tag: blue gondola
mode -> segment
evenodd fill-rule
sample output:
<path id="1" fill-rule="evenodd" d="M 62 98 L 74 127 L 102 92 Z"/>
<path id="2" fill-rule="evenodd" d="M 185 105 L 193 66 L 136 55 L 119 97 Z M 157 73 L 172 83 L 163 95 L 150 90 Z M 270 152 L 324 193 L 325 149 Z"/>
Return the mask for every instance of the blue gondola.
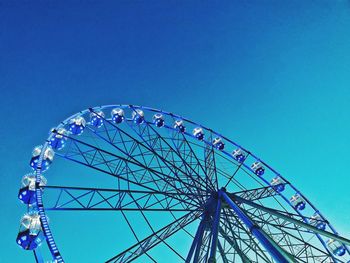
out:
<path id="1" fill-rule="evenodd" d="M 185 132 L 185 128 L 184 123 L 182 120 L 176 120 L 174 124 L 174 128 L 180 132 L 183 133 Z"/>
<path id="2" fill-rule="evenodd" d="M 116 108 L 111 111 L 112 119 L 114 123 L 119 124 L 123 122 L 125 118 L 124 115 L 124 110 L 119 108 Z"/>
<path id="3" fill-rule="evenodd" d="M 236 161 L 237 160 L 239 163 L 243 163 L 245 161 L 246 157 L 244 153 L 241 149 L 237 148 L 239 149 L 235 149 L 232 154 L 232 155 Z"/>
<path id="4" fill-rule="evenodd" d="M 294 208 L 298 210 L 304 210 L 306 206 L 306 203 L 304 199 L 297 193 L 298 194 L 293 195 L 290 200 L 291 203 Z"/>
<path id="5" fill-rule="evenodd" d="M 26 250 L 33 250 L 37 248 L 42 242 L 45 238 L 41 230 L 41 227 L 40 218 L 37 211 L 31 212 L 26 214 L 22 217 L 21 222 L 20 230 L 17 236 L 16 241 L 18 245 L 22 248 Z"/>
<path id="6" fill-rule="evenodd" d="M 258 162 L 254 162 L 251 166 L 251 168 L 256 175 L 261 176 L 264 174 L 265 170 L 265 169 L 260 162 L 256 161 Z"/>
<path id="7" fill-rule="evenodd" d="M 154 115 L 153 118 L 153 122 L 156 126 L 160 128 L 161 127 L 163 127 L 165 122 L 164 119 L 163 115 L 159 113 L 158 113 Z"/>
<path id="8" fill-rule="evenodd" d="M 212 143 L 215 148 L 219 150 L 223 150 L 225 146 L 225 145 L 221 138 L 217 137 L 215 138 L 214 139 Z"/>
<path id="9" fill-rule="evenodd" d="M 64 128 L 60 128 L 56 130 L 54 129 L 52 130 L 53 134 L 51 138 L 50 139 L 49 143 L 52 148 L 56 150 L 58 150 L 62 149 L 65 145 L 67 138 L 67 132 Z"/>
<path id="10" fill-rule="evenodd" d="M 35 191 L 29 189 L 29 186 L 25 187 L 23 187 L 19 190 L 18 197 L 21 202 L 25 204 L 31 204 L 35 203 Z"/>
<path id="11" fill-rule="evenodd" d="M 315 212 L 312 216 L 310 220 L 310 224 L 321 230 L 325 230 L 327 225 L 327 224 L 324 219 L 323 219 L 319 213 Z"/>
<path id="12" fill-rule="evenodd" d="M 338 241 L 331 239 L 327 241 L 327 246 L 332 253 L 337 256 L 341 256 L 345 255 L 346 251 L 345 246 L 341 243 Z"/>
<path id="13" fill-rule="evenodd" d="M 195 137 L 196 138 L 201 141 L 204 139 L 204 133 L 202 128 L 198 127 L 193 130 L 193 134 Z"/>
<path id="14" fill-rule="evenodd" d="M 72 134 L 77 135 L 81 135 L 83 132 L 85 128 L 86 124 L 86 122 L 84 118 L 80 116 L 73 118 L 69 121 L 69 130 Z"/>
<path id="15" fill-rule="evenodd" d="M 141 109 L 137 109 L 133 111 L 132 114 L 132 118 L 135 124 L 142 124 L 144 121 L 144 113 Z"/>
<path id="16" fill-rule="evenodd" d="M 276 177 L 272 179 L 271 184 L 272 188 L 276 191 L 279 192 L 283 192 L 285 189 L 285 183 L 286 183 L 281 177 L 277 176 Z"/>
<path id="17" fill-rule="evenodd" d="M 52 148 L 48 146 L 45 150 L 45 151 L 41 164 L 41 169 L 42 171 L 46 171 L 49 167 L 53 160 L 54 154 L 54 152 Z M 38 146 L 34 148 L 32 153 L 32 157 L 30 161 L 30 166 L 35 170 L 38 168 L 39 162 L 40 157 L 43 146 Z"/>
<path id="18" fill-rule="evenodd" d="M 38 246 L 42 241 L 38 236 L 37 234 L 31 234 L 29 229 L 26 229 L 26 230 L 19 232 L 16 239 L 17 244 L 22 248 L 26 250 L 33 250 L 37 248 Z"/>
<path id="19" fill-rule="evenodd" d="M 95 127 L 98 128 L 102 127 L 104 123 L 104 119 L 105 115 L 102 111 L 95 111 L 97 112 L 92 112 L 90 115 L 90 124 Z"/>
<path id="20" fill-rule="evenodd" d="M 35 199 L 36 195 L 35 188 L 36 177 L 35 174 L 28 174 L 23 177 L 22 180 L 21 184 L 22 186 L 19 191 L 18 197 L 21 202 L 25 204 L 34 204 L 36 200 Z M 47 182 L 45 177 L 41 176 L 40 177 L 40 182 L 39 186 L 45 186 Z"/>

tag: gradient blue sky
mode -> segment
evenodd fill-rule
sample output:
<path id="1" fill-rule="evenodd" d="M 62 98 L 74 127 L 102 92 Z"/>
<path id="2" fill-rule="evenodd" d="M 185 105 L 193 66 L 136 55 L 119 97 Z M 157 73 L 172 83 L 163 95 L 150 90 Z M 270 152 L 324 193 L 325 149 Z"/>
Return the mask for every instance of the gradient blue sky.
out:
<path id="1" fill-rule="evenodd" d="M 350 2 L 345 0 L 297 1 L 258 0 L 253 1 L 32 1 L 0 0 L 0 65 L 1 105 L 3 127 L 0 131 L 2 140 L 0 168 L 2 197 L 0 222 L 2 226 L 0 262 L 26 262 L 32 259 L 30 255 L 17 247 L 14 240 L 18 230 L 19 220 L 25 209 L 16 198 L 21 176 L 29 171 L 28 163 L 32 147 L 44 141 L 50 128 L 68 116 L 87 107 L 106 104 L 128 104 L 145 105 L 177 113 L 219 131 L 254 152 L 288 178 L 322 211 L 343 235 L 350 237 L 350 201 L 349 188 L 350 154 Z"/>

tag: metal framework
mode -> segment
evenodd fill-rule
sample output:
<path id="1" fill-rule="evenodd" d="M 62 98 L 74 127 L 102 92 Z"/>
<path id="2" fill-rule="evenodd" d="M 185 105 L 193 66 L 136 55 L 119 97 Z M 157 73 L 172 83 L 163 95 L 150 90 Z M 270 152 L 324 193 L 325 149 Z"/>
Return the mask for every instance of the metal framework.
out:
<path id="1" fill-rule="evenodd" d="M 53 221 L 57 213 L 83 213 L 87 219 L 92 213 L 113 212 L 125 226 L 124 233 L 131 233 L 128 240 L 135 239 L 134 243 L 125 248 L 112 247 L 105 256 L 105 262 L 165 262 L 165 255 L 156 250 L 167 251 L 169 262 L 205 263 L 258 262 L 348 262 L 350 240 L 340 236 L 326 219 L 290 182 L 253 154 L 229 139 L 203 126 L 171 113 L 144 107 L 128 105 L 112 105 L 88 109 L 70 117 L 55 128 L 43 147 L 36 167 L 35 202 L 28 206 L 28 210 L 37 210 L 51 259 L 63 263 L 63 258 L 57 246 L 47 219 L 47 213 Z M 52 141 L 59 139 L 66 144 L 55 151 L 55 159 L 47 175 L 53 184 L 40 185 L 45 159 L 45 149 L 52 147 Z M 48 259 L 43 246 L 34 250 L 36 261 L 43 262 Z M 289 198 L 297 192 L 306 209 L 300 210 Z M 259 163 L 264 170 L 264 175 L 257 175 L 252 163 Z M 78 134 L 73 131 L 72 124 L 82 128 L 82 132 Z M 237 149 L 243 154 L 241 160 L 231 152 Z M 78 117 L 84 118 L 88 123 L 73 122 Z M 341 248 L 345 251 L 345 255 L 340 255 Z M 276 178 L 282 181 L 276 186 Z M 70 175 L 62 176 L 68 171 Z M 112 244 L 106 244 L 106 249 Z"/>

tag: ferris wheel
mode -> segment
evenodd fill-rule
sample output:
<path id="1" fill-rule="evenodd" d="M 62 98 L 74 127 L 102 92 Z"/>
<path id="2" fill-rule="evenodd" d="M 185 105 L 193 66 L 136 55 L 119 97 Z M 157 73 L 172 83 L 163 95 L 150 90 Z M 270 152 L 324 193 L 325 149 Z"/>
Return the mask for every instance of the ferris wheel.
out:
<path id="1" fill-rule="evenodd" d="M 210 262 L 284 262 L 350 262 L 350 240 L 339 235 L 322 213 L 295 187 L 288 180 L 251 152 L 224 136 L 204 126 L 172 113 L 146 107 L 130 105 L 108 105 L 86 109 L 68 118 L 50 131 L 50 135 L 43 144 L 34 148 L 30 162 L 32 171 L 23 177 L 18 197 L 21 202 L 26 205 L 26 212 L 22 218 L 16 242 L 22 249 L 33 251 L 36 262 L 78 262 L 82 254 L 73 253 L 71 247 L 78 251 L 88 251 L 88 259 L 80 262 Z"/>

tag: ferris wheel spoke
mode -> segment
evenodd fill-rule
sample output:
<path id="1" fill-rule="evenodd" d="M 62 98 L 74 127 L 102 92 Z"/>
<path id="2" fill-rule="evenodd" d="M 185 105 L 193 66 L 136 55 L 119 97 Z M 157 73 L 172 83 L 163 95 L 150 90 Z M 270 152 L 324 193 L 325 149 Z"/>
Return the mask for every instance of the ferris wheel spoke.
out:
<path id="1" fill-rule="evenodd" d="M 306 240 L 305 241 L 306 237 L 311 242 L 313 237 L 307 236 L 303 236 L 298 226 L 290 227 L 286 227 L 284 224 L 287 222 L 280 222 L 280 220 L 276 218 L 275 219 L 271 218 L 271 221 L 277 222 L 274 224 L 269 221 L 261 220 L 260 216 L 255 215 L 251 213 L 247 213 L 254 219 L 256 223 L 268 233 L 279 245 L 289 251 L 289 253 L 302 262 L 308 262 L 311 260 L 332 261 L 332 257 L 330 255 L 327 251 L 322 250 Z"/>
<path id="2" fill-rule="evenodd" d="M 262 206 L 258 204 L 240 197 L 236 196 L 233 198 L 237 200 L 237 201 L 258 209 L 265 212 L 294 224 L 298 226 L 302 227 L 316 234 L 318 234 L 338 241 L 346 245 L 350 245 L 350 240 L 335 234 L 318 228 L 302 221 L 289 216 L 284 214 L 277 210 Z"/>
<path id="3" fill-rule="evenodd" d="M 199 159 L 197 155 L 186 138 L 185 134 L 189 134 L 185 132 L 184 133 L 180 132 L 169 126 L 166 125 L 164 126 L 170 130 L 170 138 L 175 148 L 175 150 L 181 158 L 184 165 L 189 164 L 191 170 L 195 172 L 196 175 L 206 187 L 206 191 L 209 192 L 212 190 L 216 190 L 217 188 L 213 182 L 208 180 L 208 176 L 206 168 L 204 166 L 205 164 L 203 160 L 203 165 Z M 205 176 L 204 179 L 201 175 L 202 172 Z"/>
<path id="4" fill-rule="evenodd" d="M 244 208 L 241 206 L 250 217 L 258 224 L 260 228 L 264 229 L 267 234 L 276 241 L 277 244 L 282 247 L 301 262 L 309 262 L 310 260 L 323 261 L 333 261 L 342 262 L 342 261 L 334 258 L 328 249 L 321 247 L 316 247 L 312 241 L 320 237 L 313 232 L 309 231 L 309 230 L 284 219 L 264 211 L 254 208 Z"/>
<path id="5" fill-rule="evenodd" d="M 232 239 L 226 232 L 226 230 L 225 232 L 221 226 L 220 229 L 220 233 L 224 240 L 230 245 L 233 250 L 234 248 L 235 253 L 237 253 L 239 257 L 242 261 L 244 263 L 248 263 L 252 261 L 242 252 L 242 251 L 237 243 L 234 236 Z M 222 246 L 221 249 L 222 250 L 223 250 Z M 220 250 L 220 247 L 219 248 Z"/>
<path id="6" fill-rule="evenodd" d="M 69 152 L 63 155 L 57 154 L 69 160 L 75 161 L 84 165 L 90 167 L 97 169 L 97 170 L 106 172 L 121 179 L 125 179 L 130 182 L 135 182 L 139 185 L 144 187 L 147 185 L 154 185 L 159 187 L 159 185 L 153 183 L 155 182 L 154 177 L 138 176 L 132 173 L 130 168 L 133 167 L 141 168 L 145 170 L 145 172 L 152 174 L 165 183 L 162 190 L 170 190 L 181 191 L 183 189 L 188 192 L 191 186 L 183 188 L 184 185 L 187 186 L 186 182 L 181 181 L 175 177 L 170 176 L 152 168 L 148 167 L 147 165 L 143 164 L 136 160 L 131 160 L 124 157 L 96 147 L 90 144 L 74 138 L 66 136 L 74 143 L 78 153 L 74 152 L 73 156 Z M 113 167 L 110 167 L 111 162 L 116 164 L 114 166 L 120 167 L 120 161 L 130 172 L 126 178 L 118 175 Z M 100 156 L 103 161 L 104 169 L 98 168 L 102 166 L 96 156 Z M 134 177 L 132 179 L 130 181 L 130 176 Z M 77 156 L 82 156 L 82 158 L 78 158 Z M 156 190 L 149 187 L 147 188 L 149 189 Z M 106 166 L 109 170 L 107 172 Z M 95 162 L 97 159 L 97 165 Z M 86 150 L 80 149 L 82 148 Z"/>
<path id="7" fill-rule="evenodd" d="M 263 187 L 252 189 L 242 191 L 231 193 L 227 193 L 228 196 L 238 196 L 247 200 L 253 201 L 260 200 L 266 198 L 272 197 L 278 195 L 279 193 L 270 186 L 266 186 L 268 187 Z"/>
<path id="8" fill-rule="evenodd" d="M 246 159 L 249 157 L 250 153 L 249 151 L 245 157 L 245 159 L 241 162 L 239 164 L 233 173 L 229 178 L 227 182 L 224 187 L 226 188 L 233 180 L 236 175 L 238 172 L 242 167 Z"/>
<path id="9" fill-rule="evenodd" d="M 225 250 L 224 250 L 223 246 L 222 246 L 220 241 L 218 241 L 218 248 L 221 258 L 223 262 L 224 263 L 229 263 L 228 259 L 227 259 Z"/>
<path id="10" fill-rule="evenodd" d="M 130 128 L 134 130 L 142 140 L 148 146 L 149 150 L 153 152 L 161 161 L 169 167 L 169 169 L 175 172 L 180 171 L 185 177 L 188 181 L 196 186 L 196 189 L 200 190 L 203 186 L 201 181 L 203 180 L 199 173 L 188 163 L 184 159 L 182 155 L 176 150 L 151 126 L 149 122 L 145 121 L 143 126 L 133 124 L 132 120 L 127 122 Z M 175 158 L 176 155 L 179 160 L 178 162 Z M 175 165 L 180 161 L 181 165 Z M 168 161 L 169 157 L 171 158 L 171 162 Z M 196 177 L 192 176 L 192 174 L 196 174 Z M 158 151 L 155 149 L 159 149 Z"/>
<path id="11" fill-rule="evenodd" d="M 118 210 L 131 211 L 168 211 L 172 212 L 187 211 L 195 211 L 198 207 L 197 205 L 192 203 L 193 196 L 188 194 L 168 193 L 163 192 L 131 190 L 110 189 L 100 188 L 72 187 L 58 186 L 45 186 L 45 191 L 53 192 L 56 197 L 50 199 L 55 205 L 46 204 L 46 210 L 89 211 L 114 211 Z"/>
<path id="12" fill-rule="evenodd" d="M 301 235 L 300 231 L 295 228 L 289 228 L 279 225 L 264 221 L 259 221 L 259 219 L 254 220 L 260 227 L 264 228 L 267 233 L 282 247 L 289 251 L 289 253 L 302 262 L 308 262 L 311 260 L 328 261 L 332 261 L 332 258 L 327 251 L 322 250 L 309 242 Z M 266 227 L 267 225 L 273 228 Z M 309 237 L 310 241 L 313 239 Z"/>
<path id="13" fill-rule="evenodd" d="M 213 148 L 213 146 L 206 145 L 204 151 L 204 155 L 206 175 L 206 179 L 207 183 L 211 183 L 215 185 L 217 190 L 218 188 L 219 190 L 218 183 L 217 170 L 215 160 L 215 152 Z"/>
<path id="14" fill-rule="evenodd" d="M 172 132 L 173 136 L 171 136 L 172 141 L 178 152 L 180 152 L 182 147 L 180 146 L 183 146 L 184 156 L 185 154 L 186 158 L 184 158 L 185 163 L 189 162 L 186 160 L 190 159 L 189 163 L 193 163 L 193 167 L 198 167 L 198 171 L 197 173 L 199 177 L 200 175 L 199 169 L 206 175 L 206 179 L 208 177 L 207 172 L 208 172 L 205 166 L 205 163 L 202 164 L 197 155 L 193 149 L 190 142 L 189 142 L 184 133 L 178 132 Z M 217 185 L 215 186 L 214 182 L 210 181 L 209 180 L 210 186 L 207 185 L 207 181 L 205 179 L 206 186 L 213 190 L 218 189 Z M 202 176 L 200 178 L 203 180 Z M 187 154 L 186 152 L 187 149 Z"/>
<path id="15" fill-rule="evenodd" d="M 222 221 L 222 226 L 220 229 L 220 233 L 223 238 L 232 246 L 242 261 L 244 263 L 253 261 L 247 255 L 255 255 L 256 261 L 254 262 L 258 262 L 262 260 L 265 262 L 272 262 L 272 259 L 269 259 L 266 251 L 262 250 L 261 245 L 255 239 L 251 234 L 234 215 L 232 211 L 224 209 L 223 213 L 225 218 Z M 232 216 L 235 219 L 232 222 Z"/>
<path id="16" fill-rule="evenodd" d="M 188 231 L 184 228 L 182 228 L 183 232 L 185 232 L 190 238 L 194 238 L 194 236 Z M 174 213 L 173 211 L 169 211 L 172 217 L 176 220 L 177 218 Z M 161 202 L 160 204 L 164 209 L 164 206 Z M 158 198 L 156 195 L 155 198 L 156 199 L 158 200 Z M 203 207 L 198 207 L 198 209 L 200 209 Z"/>
<path id="17" fill-rule="evenodd" d="M 126 122 L 131 129 L 133 129 L 136 134 L 142 139 L 143 143 L 142 143 L 132 136 L 121 129 L 116 125 L 109 120 L 101 116 L 102 119 L 104 119 L 105 123 L 113 127 L 116 132 L 111 142 L 113 143 L 114 139 L 117 133 L 123 142 L 123 137 L 127 137 L 142 147 L 148 152 L 152 152 L 155 155 L 160 158 L 163 163 L 168 167 L 171 166 L 178 170 L 180 169 L 173 164 L 177 163 L 172 159 L 172 162 L 168 161 L 169 155 L 165 156 L 161 156 L 154 150 L 154 146 L 156 145 L 158 141 L 163 140 L 163 137 L 158 134 L 149 124 L 149 123 L 145 121 L 142 130 L 138 124 L 136 129 L 131 120 L 127 120 Z M 155 136 L 151 135 L 148 128 L 151 128 Z M 126 151 L 128 146 L 124 145 L 125 149 Z M 169 144 L 166 145 L 170 147 L 170 150 L 172 150 Z M 182 173 L 186 174 L 183 170 Z M 164 147 L 161 147 L 161 151 Z M 91 109 L 92 113 L 94 111 Z M 148 131 L 148 133 L 145 132 Z M 144 137 L 147 136 L 147 138 Z"/>
<path id="18" fill-rule="evenodd" d="M 121 213 L 129 228 L 133 234 L 138 243 L 142 243 L 141 242 L 138 236 L 132 226 L 129 219 L 128 219 L 126 215 L 122 210 Z M 158 262 L 147 252 L 149 251 L 144 250 L 144 247 L 141 247 L 142 251 L 142 253 L 148 257 L 151 261 L 155 263 Z M 127 262 L 123 260 L 122 262 Z"/>
<path id="19" fill-rule="evenodd" d="M 283 262 L 287 263 L 290 262 L 294 262 L 294 258 L 278 245 L 271 237 L 267 235 L 265 231 L 258 226 L 245 212 L 245 211 L 240 208 L 224 191 L 222 194 L 224 199 L 229 206 L 244 224 L 250 231 L 252 235 L 254 235 L 264 247 L 271 255 L 277 262 Z"/>
<path id="20" fill-rule="evenodd" d="M 286 222 L 279 221 L 279 218 L 274 218 L 271 215 L 267 218 L 263 218 L 262 212 L 258 210 L 254 211 L 251 209 L 248 210 L 244 209 L 245 212 L 261 229 L 275 241 L 277 245 L 284 249 L 288 254 L 298 262 L 310 262 L 310 260 L 331 262 L 335 260 L 328 251 L 321 250 L 320 248 L 314 246 L 310 241 L 314 236 L 307 236 L 303 235 L 298 226 L 290 227 L 286 227 Z M 230 217 L 234 220 L 240 224 L 237 217 L 231 212 Z M 226 222 L 230 222 L 229 218 Z"/>
<path id="21" fill-rule="evenodd" d="M 142 144 L 137 140 L 133 137 L 128 134 L 127 135 L 132 142 L 132 146 L 128 147 L 125 145 L 125 141 L 123 137 L 126 136 L 124 132 L 115 125 L 106 120 L 111 125 L 118 130 L 113 137 L 113 139 L 109 139 L 112 137 L 105 138 L 91 128 L 88 129 L 99 137 L 104 140 L 113 147 L 124 154 L 125 154 L 127 159 L 131 159 L 135 162 L 140 163 L 148 167 L 152 165 L 160 170 L 161 174 L 165 175 L 164 168 L 168 168 L 170 172 L 167 176 L 169 180 L 173 180 L 177 181 L 181 184 L 188 188 L 190 186 L 185 181 L 178 176 L 170 176 L 173 174 L 177 175 L 174 171 L 169 168 L 169 163 L 162 160 L 165 166 L 162 166 L 159 162 L 158 155 L 152 155 L 147 161 L 145 157 L 151 152 L 154 153 L 151 149 L 145 148 L 144 144 Z M 119 134 L 120 140 L 123 143 L 125 150 L 121 149 L 120 147 L 116 146 L 115 140 L 116 134 Z M 137 149 L 138 154 L 132 154 Z M 106 131 L 109 130 L 105 127 Z M 137 159 L 135 158 L 140 157 Z M 166 182 L 167 185 L 167 181 Z"/>
<path id="22" fill-rule="evenodd" d="M 195 221 L 201 215 L 202 211 L 197 211 L 193 212 L 190 212 L 162 228 L 154 232 L 150 235 L 122 252 L 116 256 L 106 261 L 107 262 L 130 262 L 135 259 L 139 257 L 160 243 L 173 235 L 183 228 Z"/>
<path id="23" fill-rule="evenodd" d="M 193 188 L 192 184 L 184 181 L 185 179 L 188 180 L 188 175 L 181 178 L 178 176 L 170 176 L 176 174 L 176 171 L 173 169 L 180 170 L 182 174 L 187 175 L 184 171 L 182 171 L 171 162 L 170 162 L 161 156 L 156 152 L 149 146 L 149 142 L 144 140 L 145 139 L 141 136 L 145 143 L 142 143 L 132 136 L 128 134 L 121 129 L 116 125 L 109 120 L 101 116 L 104 120 L 105 123 L 104 128 L 108 136 L 106 137 L 101 135 L 102 133 L 96 131 L 89 127 L 90 132 L 91 131 L 99 137 L 104 140 L 119 151 L 126 155 L 127 157 L 132 159 L 136 162 L 142 163 L 148 167 L 155 164 L 157 168 L 160 163 L 154 163 L 160 160 L 163 162 L 170 171 L 168 177 L 172 178 L 188 188 L 190 192 L 192 187 Z M 137 148 L 140 153 L 142 153 L 137 156 L 141 157 L 138 160 L 132 155 L 128 152 L 128 145 L 125 144 L 125 137 L 126 137 L 138 146 L 133 149 Z M 115 142 L 117 134 L 118 138 L 123 142 L 124 149 L 120 149 Z M 112 136 L 109 135 L 109 130 L 106 125 L 113 127 L 116 133 Z M 152 158 L 147 161 L 145 160 L 144 156 L 150 152 L 154 154 Z M 128 123 L 128 121 L 125 122 Z"/>
<path id="24" fill-rule="evenodd" d="M 138 203 L 139 210 L 142 215 L 142 216 L 151 230 L 154 235 L 156 233 L 150 222 L 146 216 L 143 210 L 142 209 L 142 205 L 141 207 Z M 172 246 L 170 246 L 166 240 L 167 239 L 162 239 L 161 242 L 163 243 L 173 252 L 181 259 L 184 261 L 185 261 L 185 257 L 184 259 L 181 254 L 175 250 Z M 133 198 L 135 202 L 135 198 L 133 196 Z"/>

